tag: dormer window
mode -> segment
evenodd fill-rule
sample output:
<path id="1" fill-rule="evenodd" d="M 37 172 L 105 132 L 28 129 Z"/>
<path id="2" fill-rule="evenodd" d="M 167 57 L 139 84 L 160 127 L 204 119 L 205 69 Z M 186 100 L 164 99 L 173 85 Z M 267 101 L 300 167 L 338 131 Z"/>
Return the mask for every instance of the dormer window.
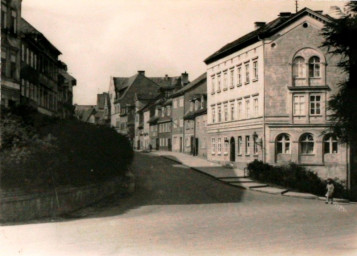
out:
<path id="1" fill-rule="evenodd" d="M 200 102 L 201 101 L 197 100 L 195 102 L 195 111 L 199 110 L 200 108 Z"/>

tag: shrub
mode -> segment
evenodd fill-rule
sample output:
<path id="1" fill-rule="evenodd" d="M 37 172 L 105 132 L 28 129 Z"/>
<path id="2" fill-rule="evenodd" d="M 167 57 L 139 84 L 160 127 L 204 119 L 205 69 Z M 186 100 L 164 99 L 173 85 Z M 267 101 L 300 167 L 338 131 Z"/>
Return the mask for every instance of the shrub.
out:
<path id="1" fill-rule="evenodd" d="M 27 109 L 22 112 L 3 113 L 1 122 L 2 134 L 1 148 L 0 152 L 1 158 L 0 168 L 1 172 L 1 187 L 5 189 L 21 188 L 28 190 L 46 190 L 54 186 L 78 186 L 91 184 L 124 175 L 128 166 L 133 161 L 133 153 L 129 140 L 125 137 L 117 133 L 111 128 L 84 123 L 74 120 L 62 120 L 46 117 Z"/>
<path id="2" fill-rule="evenodd" d="M 254 179 L 265 182 L 285 187 L 290 189 L 294 189 L 302 192 L 306 192 L 315 194 L 320 196 L 324 196 L 326 192 L 326 182 L 319 178 L 316 173 L 305 169 L 305 168 L 294 163 L 290 163 L 284 166 L 273 166 L 262 162 L 262 161 L 255 160 L 248 164 L 249 175 Z M 337 180 L 333 181 L 335 187 L 335 191 L 334 195 L 337 197 L 348 197 L 347 193 L 342 184 Z"/>

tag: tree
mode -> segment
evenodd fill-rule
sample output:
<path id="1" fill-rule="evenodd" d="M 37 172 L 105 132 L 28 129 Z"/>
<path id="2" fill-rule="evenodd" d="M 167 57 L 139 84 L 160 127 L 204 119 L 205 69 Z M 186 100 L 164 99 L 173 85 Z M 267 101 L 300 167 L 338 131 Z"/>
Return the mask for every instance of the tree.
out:
<path id="1" fill-rule="evenodd" d="M 344 142 L 348 142 L 352 145 L 357 145 L 357 36 L 357 2 L 353 1 L 347 4 L 343 11 L 337 7 L 333 7 L 339 16 L 339 17 L 326 24 L 321 34 L 326 38 L 322 45 L 323 47 L 327 47 L 328 53 L 340 55 L 341 59 L 338 64 L 342 71 L 347 74 L 347 80 L 339 82 L 339 90 L 337 94 L 332 96 L 329 102 L 329 109 L 333 111 L 332 118 L 334 124 L 332 128 L 333 132 Z"/>

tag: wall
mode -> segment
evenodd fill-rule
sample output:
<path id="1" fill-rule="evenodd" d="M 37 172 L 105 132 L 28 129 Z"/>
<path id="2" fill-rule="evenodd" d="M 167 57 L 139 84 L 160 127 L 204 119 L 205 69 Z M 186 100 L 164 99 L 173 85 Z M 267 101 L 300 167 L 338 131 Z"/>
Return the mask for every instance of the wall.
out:
<path id="1" fill-rule="evenodd" d="M 0 202 L 0 222 L 23 221 L 46 217 L 55 217 L 82 208 L 98 201 L 114 193 L 125 192 L 124 183 L 122 179 L 117 178 L 117 179 L 102 184 L 78 188 L 66 189 L 57 189 L 58 201 L 54 191 L 52 192 L 37 194 L 31 194 L 23 195 L 19 194 L 10 196 L 3 196 Z"/>

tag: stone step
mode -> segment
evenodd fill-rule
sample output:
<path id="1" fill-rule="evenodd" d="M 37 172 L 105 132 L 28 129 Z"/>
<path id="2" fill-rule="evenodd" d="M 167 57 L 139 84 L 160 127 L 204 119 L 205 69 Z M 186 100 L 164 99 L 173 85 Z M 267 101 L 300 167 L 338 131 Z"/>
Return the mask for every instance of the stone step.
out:
<path id="1" fill-rule="evenodd" d="M 319 198 L 315 195 L 308 193 L 292 192 L 287 192 L 282 195 L 284 196 L 295 197 L 300 198 L 311 199 L 315 199 Z"/>
<path id="2" fill-rule="evenodd" d="M 230 184 L 234 186 L 241 187 L 248 189 L 262 187 L 267 187 L 268 185 L 260 183 L 252 182 L 230 182 Z"/>
<path id="3" fill-rule="evenodd" d="M 267 186 L 269 187 L 264 187 L 254 188 L 250 189 L 255 191 L 262 192 L 272 194 L 283 194 L 281 193 L 287 190 L 285 189 L 278 188 L 272 187 L 271 187 Z"/>
<path id="4" fill-rule="evenodd" d="M 248 178 L 238 177 L 231 177 L 229 178 L 220 178 L 220 180 L 227 182 L 252 182 L 254 181 Z"/>

